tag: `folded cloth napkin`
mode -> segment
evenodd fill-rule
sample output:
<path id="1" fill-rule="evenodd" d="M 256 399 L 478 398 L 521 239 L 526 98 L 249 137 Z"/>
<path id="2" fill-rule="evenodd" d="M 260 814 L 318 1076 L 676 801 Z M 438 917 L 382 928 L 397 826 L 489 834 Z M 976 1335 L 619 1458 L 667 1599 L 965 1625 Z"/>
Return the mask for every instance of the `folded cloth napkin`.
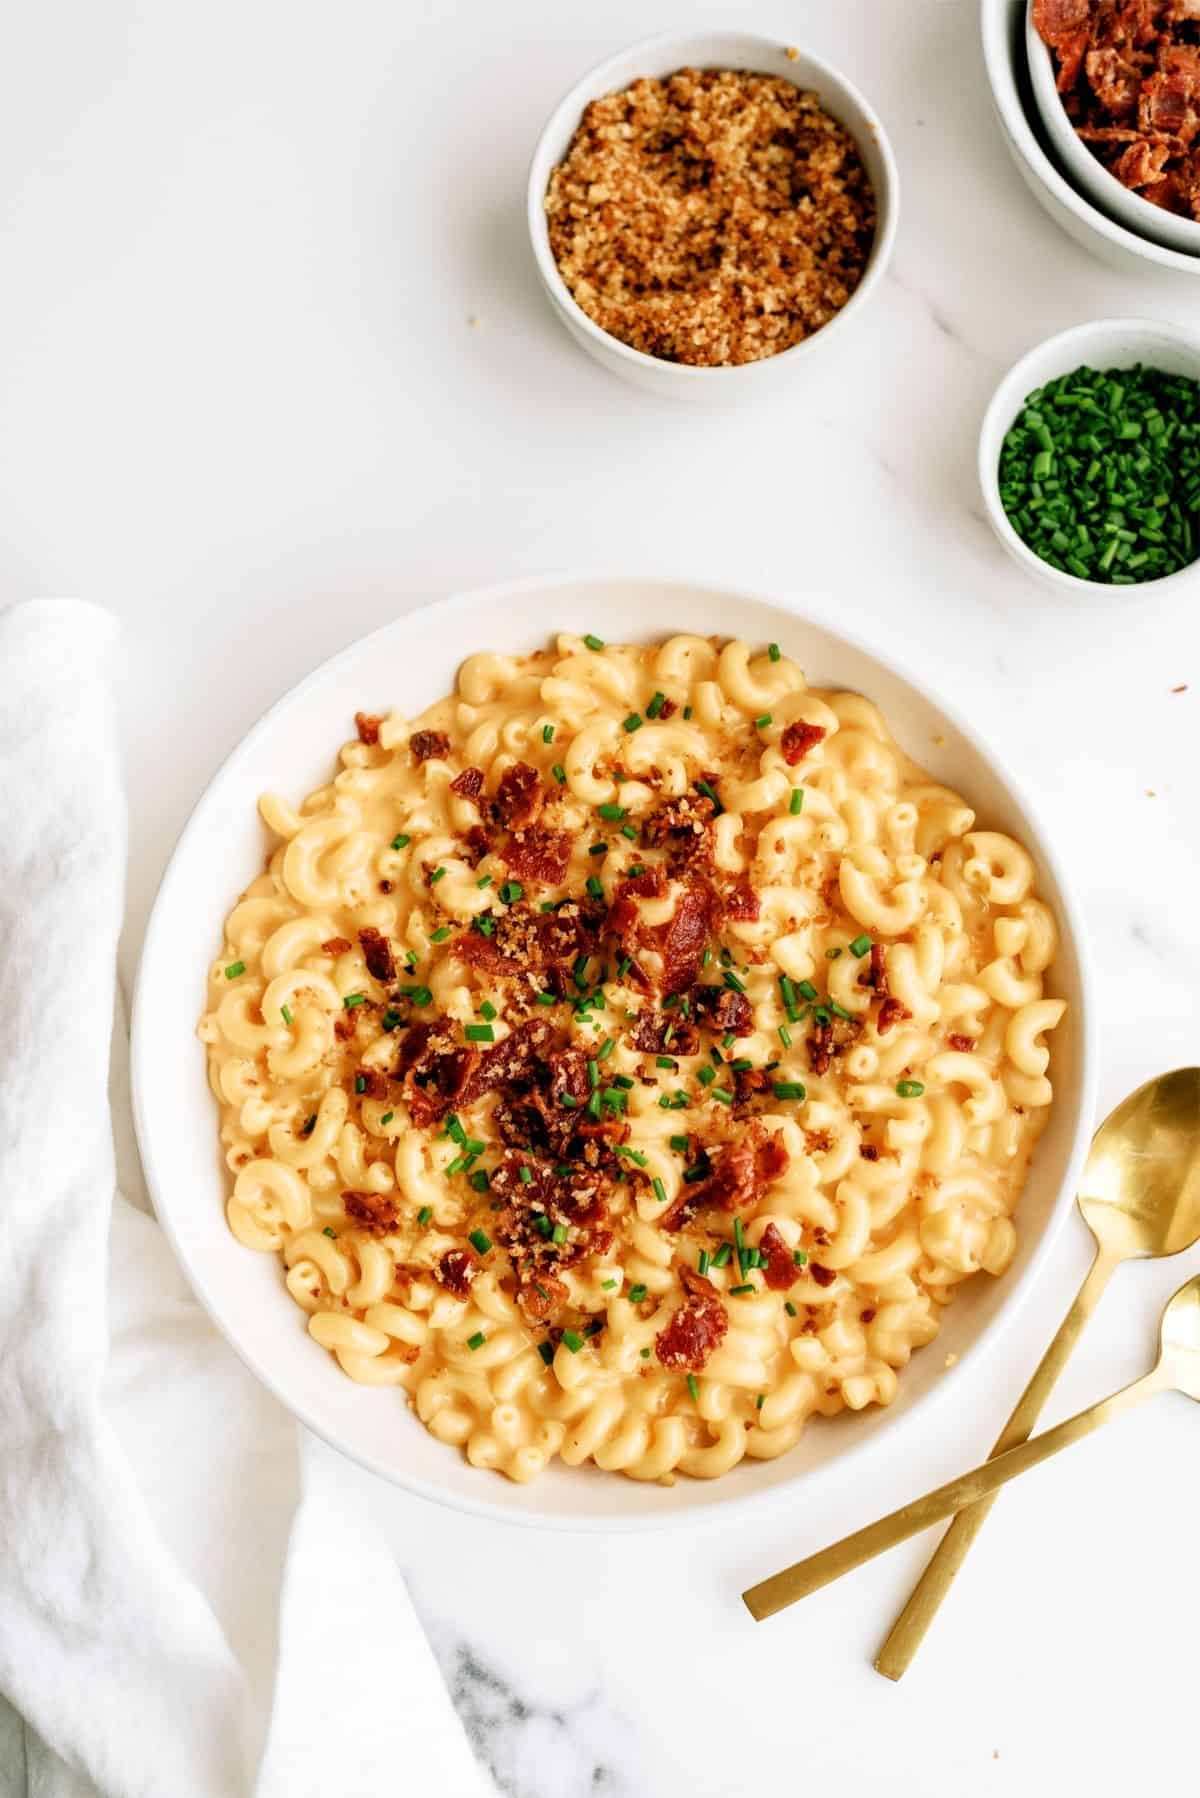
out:
<path id="1" fill-rule="evenodd" d="M 116 627 L 94 607 L 47 601 L 0 614 L 0 1135 L 0 1695 L 0 1791 L 46 1798 L 297 1798 L 396 1785 L 453 1798 L 484 1798 L 495 1790 L 473 1760 L 388 1548 L 348 1494 L 337 1459 L 298 1431 L 213 1332 L 190 1296 L 153 1220 L 116 1193 L 107 1081 L 126 828 L 105 665 Z M 110 1367 L 106 1295 L 111 1213 L 113 1352 Z M 205 1580 L 227 1596 L 219 1617 Z M 242 1594 L 241 1615 L 230 1616 L 229 1591 Z"/>

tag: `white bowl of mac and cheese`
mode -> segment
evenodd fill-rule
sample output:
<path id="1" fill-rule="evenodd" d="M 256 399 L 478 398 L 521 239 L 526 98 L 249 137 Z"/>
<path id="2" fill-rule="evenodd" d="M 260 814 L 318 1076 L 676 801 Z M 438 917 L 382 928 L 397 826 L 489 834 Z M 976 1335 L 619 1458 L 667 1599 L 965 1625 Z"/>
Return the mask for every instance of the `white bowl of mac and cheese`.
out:
<path id="1" fill-rule="evenodd" d="M 1092 1109 L 1091 1018 L 1078 916 L 1053 848 L 1022 796 L 966 728 L 882 656 L 764 601 L 680 584 L 597 581 L 527 583 L 460 598 L 387 627 L 314 673 L 251 732 L 201 800 L 168 867 L 147 936 L 135 1015 L 135 1105 L 155 1204 L 198 1295 L 249 1365 L 305 1424 L 363 1465 L 432 1498 L 530 1523 L 645 1526 L 812 1480 L 850 1454 L 891 1439 L 944 1382 L 990 1352 L 1028 1287 L 1072 1193 Z"/>

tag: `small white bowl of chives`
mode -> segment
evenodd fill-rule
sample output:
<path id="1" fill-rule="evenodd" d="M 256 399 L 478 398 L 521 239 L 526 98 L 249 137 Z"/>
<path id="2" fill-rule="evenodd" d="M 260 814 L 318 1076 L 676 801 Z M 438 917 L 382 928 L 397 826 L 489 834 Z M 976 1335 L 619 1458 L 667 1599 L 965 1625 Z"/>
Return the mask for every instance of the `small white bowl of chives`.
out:
<path id="1" fill-rule="evenodd" d="M 1026 571 L 1059 591 L 1105 599 L 1152 591 L 1159 596 L 1200 578 L 1200 334 L 1148 319 L 1098 320 L 1063 332 L 1031 349 L 1001 381 L 984 416 L 979 445 L 979 479 L 988 517 L 1002 545 Z"/>

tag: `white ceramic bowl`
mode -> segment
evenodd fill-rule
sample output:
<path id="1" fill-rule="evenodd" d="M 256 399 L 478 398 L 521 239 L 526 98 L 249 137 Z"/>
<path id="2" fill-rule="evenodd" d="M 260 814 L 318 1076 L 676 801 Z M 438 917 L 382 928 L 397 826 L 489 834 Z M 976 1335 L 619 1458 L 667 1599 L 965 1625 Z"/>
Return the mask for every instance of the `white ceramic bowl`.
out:
<path id="1" fill-rule="evenodd" d="M 1194 256 L 1200 255 L 1200 222 L 1169 213 L 1124 186 L 1101 162 L 1078 135 L 1066 111 L 1056 85 L 1056 68 L 1053 56 L 1035 28 L 1032 15 L 1032 0 L 1028 0 L 1025 31 L 1027 60 L 1032 90 L 1039 114 L 1060 161 L 1079 189 L 1103 212 L 1151 242 Z"/>
<path id="2" fill-rule="evenodd" d="M 1109 266 L 1126 273 L 1144 274 L 1147 263 L 1166 271 L 1194 277 L 1200 275 L 1200 258 L 1153 242 L 1107 216 L 1071 184 L 1055 161 L 1030 88 L 1025 41 L 1026 0 L 980 0 L 982 43 L 989 84 L 1005 143 L 1021 176 L 1040 205 L 1073 240 Z"/>
<path id="3" fill-rule="evenodd" d="M 1029 574 L 1061 592 L 1091 601 L 1109 601 L 1169 593 L 1200 584 L 1200 559 L 1164 578 L 1124 587 L 1084 580 L 1050 566 L 1023 542 L 1008 519 L 999 495 L 998 469 L 1003 440 L 1029 394 L 1049 380 L 1085 365 L 1097 368 L 1128 368 L 1141 363 L 1200 381 L 1200 334 L 1148 319 L 1097 320 L 1064 331 L 1035 346 L 1012 367 L 999 384 L 984 415 L 979 442 L 978 475 L 988 517 L 1002 546 Z"/>
<path id="4" fill-rule="evenodd" d="M 873 1448 L 898 1447 L 908 1421 L 947 1387 L 946 1353 L 961 1357 L 952 1384 L 978 1379 L 1031 1286 L 1073 1195 L 1092 1120 L 1096 1064 L 1091 989 L 1080 916 L 1054 841 L 993 753 L 956 711 L 884 655 L 833 628 L 759 598 L 684 584 L 592 578 L 527 581 L 460 596 L 390 624 L 323 665 L 272 708 L 227 760 L 192 813 L 164 875 L 147 932 L 137 984 L 133 1023 L 133 1097 L 143 1162 L 157 1212 L 197 1296 L 244 1361 L 296 1417 L 346 1455 L 399 1485 L 467 1511 L 558 1528 L 641 1527 L 735 1508 L 786 1486 L 800 1500 L 826 1472 Z M 235 1241 L 224 1220 L 225 1174 L 196 1022 L 204 1004 L 207 971 L 230 905 L 261 868 L 267 841 L 255 800 L 265 788 L 298 798 L 327 779 L 356 709 L 417 711 L 451 688 L 460 658 L 475 646 L 525 652 L 546 644 L 557 631 L 598 631 L 611 641 L 656 639 L 680 629 L 780 642 L 817 681 L 860 689 L 881 704 L 903 745 L 935 774 L 963 791 L 985 822 L 1016 833 L 1037 862 L 1039 889 L 1057 913 L 1063 936 L 1053 987 L 1071 1006 L 1055 1040 L 1056 1103 L 1020 1206 L 1017 1260 L 1003 1279 L 971 1281 L 947 1312 L 945 1328 L 934 1347 L 913 1357 L 893 1406 L 811 1423 L 793 1453 L 771 1462 L 745 1462 L 715 1484 L 682 1478 L 669 1489 L 557 1464 L 529 1486 L 469 1467 L 458 1451 L 430 1437 L 397 1393 L 354 1384 L 308 1336 L 303 1316 L 285 1291 L 276 1257 L 250 1252 Z"/>
<path id="5" fill-rule="evenodd" d="M 893 152 L 877 115 L 854 86 L 823 60 L 803 51 L 793 60 L 777 40 L 735 32 L 672 33 L 646 39 L 591 69 L 560 102 L 540 136 L 531 161 L 527 194 L 528 227 L 538 271 L 555 311 L 577 342 L 605 367 L 648 392 L 702 403 L 737 404 L 801 374 L 863 311 L 886 266 L 893 244 L 898 219 L 899 183 Z M 560 274 L 550 247 L 544 201 L 552 171 L 563 159 L 589 101 L 622 89 L 640 76 L 659 77 L 688 66 L 744 69 L 785 79 L 803 89 L 816 91 L 825 109 L 851 132 L 857 143 L 875 191 L 877 222 L 875 239 L 863 277 L 847 305 L 817 333 L 789 349 L 759 361 L 727 368 L 706 368 L 675 364 L 633 349 L 600 328 L 575 302 Z"/>

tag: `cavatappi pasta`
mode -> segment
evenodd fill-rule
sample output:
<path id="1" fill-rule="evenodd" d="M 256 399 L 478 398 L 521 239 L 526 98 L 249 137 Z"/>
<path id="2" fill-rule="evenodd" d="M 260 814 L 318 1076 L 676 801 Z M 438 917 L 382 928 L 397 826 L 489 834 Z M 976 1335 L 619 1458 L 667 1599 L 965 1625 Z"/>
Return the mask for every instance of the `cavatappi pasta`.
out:
<path id="1" fill-rule="evenodd" d="M 360 716 L 333 780 L 297 807 L 272 794 L 260 808 L 279 845 L 230 915 L 201 1025 L 232 1185 L 227 1219 L 241 1243 L 277 1257 L 311 1335 L 355 1381 L 404 1389 L 426 1428 L 479 1465 L 527 1481 L 556 1456 L 645 1480 L 714 1475 L 791 1449 L 810 1416 L 890 1402 L 912 1350 L 931 1341 L 957 1285 L 980 1270 L 1002 1275 L 1015 1252 L 1013 1213 L 1051 1097 L 1046 1040 L 1065 1008 L 1043 988 L 1057 936 L 1027 852 L 905 757 L 873 704 L 855 693 L 812 690 L 787 656 L 682 634 L 649 649 L 562 635 L 546 654 L 470 656 L 451 695 L 416 719 Z"/>

